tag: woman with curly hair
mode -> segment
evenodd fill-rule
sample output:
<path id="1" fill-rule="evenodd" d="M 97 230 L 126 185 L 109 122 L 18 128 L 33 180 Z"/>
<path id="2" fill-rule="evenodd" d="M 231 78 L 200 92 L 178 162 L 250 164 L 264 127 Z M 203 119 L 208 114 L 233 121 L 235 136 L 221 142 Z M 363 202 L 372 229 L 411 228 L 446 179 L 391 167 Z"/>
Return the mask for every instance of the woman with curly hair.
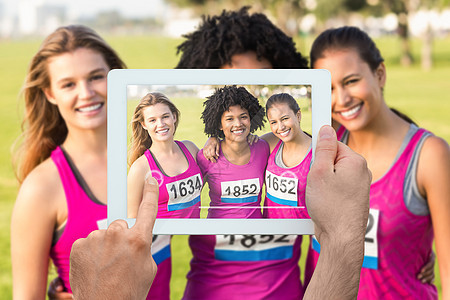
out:
<path id="1" fill-rule="evenodd" d="M 223 138 L 219 151 L 223 154 L 214 164 L 204 158 L 201 150 L 197 157 L 200 167 L 210 188 L 210 196 L 211 202 L 208 215 L 209 218 L 261 218 L 260 206 L 262 185 L 264 180 L 262 176 L 266 165 L 268 148 L 265 142 L 255 144 L 250 147 L 247 142 L 247 136 L 252 132 L 263 127 L 264 109 L 260 105 L 257 99 L 243 87 L 227 86 L 219 89 L 205 101 L 202 116 L 205 127 L 204 131 L 207 135 Z M 234 180 L 242 180 L 242 186 L 230 182 Z M 226 210 L 227 206 L 234 207 Z M 241 207 L 239 209 L 233 208 L 237 206 Z"/>
<path id="2" fill-rule="evenodd" d="M 218 16 L 203 16 L 202 22 L 197 30 L 183 36 L 187 39 L 177 47 L 177 53 L 181 53 L 181 58 L 176 68 L 187 69 L 252 68 L 299 69 L 307 68 L 308 61 L 298 52 L 292 39 L 278 28 L 262 13 L 248 14 L 249 7 L 244 7 L 237 11 L 224 11 Z"/>

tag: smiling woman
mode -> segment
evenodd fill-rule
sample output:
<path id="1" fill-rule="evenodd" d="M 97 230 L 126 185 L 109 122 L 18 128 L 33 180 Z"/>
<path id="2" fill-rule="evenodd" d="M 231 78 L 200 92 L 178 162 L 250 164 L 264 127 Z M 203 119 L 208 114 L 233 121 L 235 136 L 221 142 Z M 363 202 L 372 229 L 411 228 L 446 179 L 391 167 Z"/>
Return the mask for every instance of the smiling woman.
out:
<path id="1" fill-rule="evenodd" d="M 203 185 L 202 175 L 196 161 L 198 149 L 195 144 L 189 141 L 176 141 L 174 137 L 180 118 L 180 112 L 172 102 L 163 93 L 153 92 L 144 96 L 135 109 L 132 121 L 132 137 L 130 155 L 130 167 L 127 179 L 128 218 L 135 218 L 142 199 L 145 180 L 148 174 L 157 179 L 159 186 L 159 193 L 157 218 L 200 218 L 200 195 Z M 153 235 L 152 254 L 158 266 L 158 271 L 152 286 L 153 296 L 157 299 L 169 299 L 170 294 L 169 287 L 171 272 L 171 236 L 165 235 Z"/>
<path id="2" fill-rule="evenodd" d="M 409 298 L 424 299 L 437 299 L 436 287 L 422 278 L 419 273 L 432 256 L 432 244 L 434 239 L 441 276 L 444 299 L 450 299 L 450 199 L 450 148 L 447 142 L 428 131 L 415 125 L 407 118 L 390 109 L 384 98 L 384 88 L 386 83 L 387 73 L 380 51 L 370 37 L 363 31 L 355 27 L 342 27 L 324 31 L 315 40 L 311 49 L 311 67 L 330 70 L 332 80 L 332 111 L 333 119 L 341 124 L 337 131 L 338 138 L 366 159 L 373 178 L 370 190 L 370 212 L 365 245 L 366 251 L 361 276 L 358 299 L 378 299 L 382 298 L 401 299 Z M 319 245 L 313 241 L 313 249 L 310 253 L 316 263 L 320 250 Z"/>
<path id="3" fill-rule="evenodd" d="M 50 256 L 57 269 L 63 283 L 64 291 L 71 292 L 69 280 L 69 259 L 72 243 L 79 238 L 85 237 L 92 231 L 98 228 L 98 221 L 106 218 L 106 75 L 111 68 L 125 68 L 124 64 L 111 47 L 92 30 L 83 26 L 69 26 L 60 28 L 47 37 L 31 61 L 24 88 L 26 114 L 23 123 L 23 142 L 16 153 L 16 173 L 21 185 L 12 216 L 11 229 L 11 251 L 13 275 L 13 291 L 15 299 L 44 299 L 47 285 L 48 261 Z"/>

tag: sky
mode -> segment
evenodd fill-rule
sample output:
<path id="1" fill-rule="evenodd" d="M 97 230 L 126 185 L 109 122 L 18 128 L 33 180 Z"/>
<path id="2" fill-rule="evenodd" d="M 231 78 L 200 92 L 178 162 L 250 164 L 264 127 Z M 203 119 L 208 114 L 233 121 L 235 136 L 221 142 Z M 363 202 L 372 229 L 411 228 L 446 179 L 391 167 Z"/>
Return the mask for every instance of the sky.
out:
<path id="1" fill-rule="evenodd" d="M 129 17 L 134 17 L 155 16 L 164 12 L 164 0 L 0 0 L 0 4 L 4 10 L 3 16 L 8 17 L 16 15 L 20 5 L 34 5 L 45 4 L 64 5 L 68 7 L 68 13 L 69 17 L 87 16 L 91 16 L 102 10 L 118 10 L 123 15 Z"/>

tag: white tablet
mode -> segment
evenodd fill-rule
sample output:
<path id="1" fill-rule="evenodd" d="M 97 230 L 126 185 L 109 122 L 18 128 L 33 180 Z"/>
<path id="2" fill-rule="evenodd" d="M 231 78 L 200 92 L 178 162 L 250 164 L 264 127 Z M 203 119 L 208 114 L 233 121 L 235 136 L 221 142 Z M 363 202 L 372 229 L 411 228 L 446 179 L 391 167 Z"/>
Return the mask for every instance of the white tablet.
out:
<path id="1" fill-rule="evenodd" d="M 293 70 L 289 69 L 227 70 L 136 69 L 110 70 L 108 77 L 108 183 L 107 187 L 108 199 L 108 224 L 117 219 L 125 219 L 130 227 L 134 225 L 135 219 L 127 218 L 127 169 L 128 144 L 130 140 L 130 119 L 139 100 L 149 92 L 160 92 L 167 96 L 181 112 L 180 122 L 175 136 L 175 140 L 190 140 L 202 149 L 207 137 L 203 132 L 204 126 L 200 117 L 203 109 L 203 102 L 218 88 L 230 85 L 243 86 L 257 98 L 262 106 L 272 94 L 280 92 L 290 93 L 299 103 L 302 110 L 301 128 L 312 134 L 312 153 L 314 153 L 317 136 L 322 125 L 331 125 L 331 78 L 328 70 Z M 180 234 L 193 235 L 216 234 L 313 234 L 313 222 L 309 219 L 270 219 L 266 218 L 254 219 L 216 219 L 207 217 L 209 201 L 208 192 L 202 191 L 201 198 L 201 217 L 186 219 L 174 218 L 156 219 L 154 234 Z M 261 207 L 264 202 L 264 188 L 261 200 Z M 270 127 L 266 124 L 265 132 L 270 131 Z"/>

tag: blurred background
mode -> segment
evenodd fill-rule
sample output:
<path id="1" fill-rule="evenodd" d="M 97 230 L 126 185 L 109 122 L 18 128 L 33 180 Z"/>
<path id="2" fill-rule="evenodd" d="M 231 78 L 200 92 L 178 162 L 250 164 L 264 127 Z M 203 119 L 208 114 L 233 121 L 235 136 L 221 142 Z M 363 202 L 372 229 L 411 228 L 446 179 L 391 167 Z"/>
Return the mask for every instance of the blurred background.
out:
<path id="1" fill-rule="evenodd" d="M 450 0 L 254 0 L 250 1 L 228 0 L 115 0 L 103 1 L 81 0 L 0 0 L 0 299 L 11 299 L 10 225 L 11 213 L 18 190 L 18 184 L 11 165 L 11 146 L 20 134 L 23 115 L 23 100 L 19 94 L 26 72 L 27 66 L 44 37 L 60 26 L 77 23 L 90 26 L 109 42 L 130 68 L 174 68 L 179 58 L 175 49 L 183 40 L 182 35 L 194 30 L 204 14 L 219 14 L 223 9 L 234 10 L 246 5 L 251 5 L 250 12 L 263 12 L 278 26 L 295 40 L 298 50 L 307 57 L 312 41 L 323 29 L 344 25 L 358 26 L 364 30 L 375 40 L 385 60 L 388 78 L 384 96 L 389 106 L 394 107 L 407 114 L 421 126 L 450 141 L 450 84 Z M 173 275 L 171 285 L 172 299 L 181 299 L 191 256 L 185 235 L 173 239 Z M 436 265 L 437 284 L 439 289 L 439 273 Z M 50 277 L 56 277 L 52 270 Z"/>
<path id="2" fill-rule="evenodd" d="M 83 0 L 74 1 L 64 0 L 0 0 L 0 39 L 13 40 L 47 35 L 59 26 L 74 23 L 78 23 L 88 25 L 105 34 L 125 35 L 154 34 L 177 38 L 183 34 L 192 31 L 198 23 L 201 14 L 215 14 L 224 9 L 237 9 L 244 5 L 252 5 L 253 11 L 264 12 L 282 29 L 291 36 L 306 36 L 317 33 L 326 28 L 343 25 L 352 25 L 365 29 L 372 37 L 396 35 L 401 42 L 401 61 L 405 66 L 413 63 L 414 58 L 412 54 L 411 38 L 419 38 L 423 40 L 420 60 L 423 67 L 427 69 L 431 68 L 433 62 L 432 55 L 433 39 L 445 37 L 450 31 L 450 15 L 449 0 L 340 0 L 333 1 L 323 0 L 254 0 L 250 1 L 228 0 L 130 0 L 126 1 L 112 0 L 107 2 Z"/>

